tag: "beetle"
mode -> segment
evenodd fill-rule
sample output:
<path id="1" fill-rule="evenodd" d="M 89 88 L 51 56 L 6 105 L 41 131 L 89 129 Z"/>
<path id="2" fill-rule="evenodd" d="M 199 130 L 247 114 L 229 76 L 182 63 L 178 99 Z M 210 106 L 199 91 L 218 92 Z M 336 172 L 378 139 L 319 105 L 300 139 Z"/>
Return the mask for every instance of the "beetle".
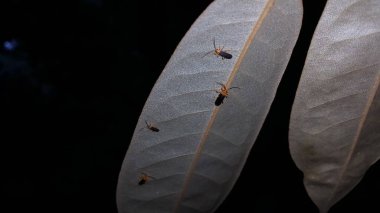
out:
<path id="1" fill-rule="evenodd" d="M 146 184 L 146 182 L 150 179 L 155 179 L 151 176 L 150 176 L 145 173 L 141 173 L 141 176 L 140 174 L 138 185 L 142 185 Z"/>
<path id="2" fill-rule="evenodd" d="M 148 129 L 154 132 L 159 132 L 159 129 L 151 124 L 149 123 L 145 120 L 146 126 Z"/>
<path id="3" fill-rule="evenodd" d="M 218 47 L 217 49 L 216 45 L 215 38 L 213 40 L 214 50 L 211 51 L 207 53 L 202 57 L 204 57 L 209 54 L 212 53 L 218 57 L 222 57 L 222 60 L 227 59 L 231 59 L 232 57 L 233 56 L 225 51 L 223 51 L 224 45 L 222 48 Z"/>
<path id="4" fill-rule="evenodd" d="M 221 84 L 221 88 L 220 90 L 216 90 L 217 94 L 218 92 L 219 94 L 216 100 L 215 101 L 215 106 L 219 106 L 223 103 L 224 99 L 228 97 L 229 91 L 231 89 L 236 88 L 241 89 L 238 87 L 233 87 L 227 88 L 224 84 L 217 82 L 220 86 Z"/>

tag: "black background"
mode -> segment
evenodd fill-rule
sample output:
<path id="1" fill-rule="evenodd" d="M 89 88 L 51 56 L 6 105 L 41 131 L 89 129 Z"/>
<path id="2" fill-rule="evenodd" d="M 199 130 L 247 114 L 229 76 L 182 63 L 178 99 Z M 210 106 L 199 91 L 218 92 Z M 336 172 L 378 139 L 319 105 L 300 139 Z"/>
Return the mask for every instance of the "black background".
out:
<path id="1" fill-rule="evenodd" d="M 88 0 L 44 1 L 0 0 L 0 43 L 14 39 L 19 43 L 15 51 L 0 50 L 0 99 L 1 185 L 2 203 L 0 212 L 99 212 L 116 213 L 115 192 L 119 170 L 130 141 L 139 115 L 152 87 L 180 40 L 195 20 L 212 0 L 177 1 L 173 0 L 148 1 L 134 0 Z M 242 173 L 233 190 L 217 212 L 317 212 L 317 209 L 308 197 L 302 185 L 302 174 L 292 162 L 288 148 L 287 133 L 291 107 L 300 75 L 312 35 L 325 4 L 325 0 L 315 1 L 304 0 L 304 23 L 300 36 L 266 121 Z M 347 196 L 334 207 L 331 212 L 379 212 L 380 164 L 378 163 L 369 170 L 361 183 Z"/>

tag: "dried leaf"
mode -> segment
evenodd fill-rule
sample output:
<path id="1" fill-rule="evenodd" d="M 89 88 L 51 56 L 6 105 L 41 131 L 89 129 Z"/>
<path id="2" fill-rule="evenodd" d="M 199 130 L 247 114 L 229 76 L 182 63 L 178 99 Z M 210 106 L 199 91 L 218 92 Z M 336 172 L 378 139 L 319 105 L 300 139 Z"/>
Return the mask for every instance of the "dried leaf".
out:
<path id="1" fill-rule="evenodd" d="M 213 212 L 225 198 L 235 183 L 272 103 L 278 85 L 289 59 L 299 33 L 302 17 L 302 5 L 300 0 L 256 0 L 219 0 L 212 3 L 193 25 L 180 43 L 154 87 L 143 109 L 120 173 L 117 194 L 118 209 L 120 213 L 128 213 Z M 222 87 L 216 82 L 221 82 L 228 87 L 237 87 L 241 89 L 231 89 L 228 96 L 219 107 L 214 104 L 218 95 L 215 91 Z M 207 53 L 214 50 L 213 43 L 215 37 L 216 46 L 226 46 L 223 50 L 232 55 L 232 59 L 222 59 Z M 160 131 L 152 131 L 152 127 L 156 128 Z M 146 120 L 150 129 L 146 127 Z"/>
<path id="2" fill-rule="evenodd" d="M 329 0 L 326 6 L 312 40 L 292 111 L 289 136 L 291 154 L 297 165 L 304 173 L 304 183 L 309 195 L 319 208 L 321 212 L 327 212 L 334 204 L 348 193 L 361 179 L 368 168 L 380 158 L 380 96 L 379 92 L 380 58 L 380 0 Z"/>

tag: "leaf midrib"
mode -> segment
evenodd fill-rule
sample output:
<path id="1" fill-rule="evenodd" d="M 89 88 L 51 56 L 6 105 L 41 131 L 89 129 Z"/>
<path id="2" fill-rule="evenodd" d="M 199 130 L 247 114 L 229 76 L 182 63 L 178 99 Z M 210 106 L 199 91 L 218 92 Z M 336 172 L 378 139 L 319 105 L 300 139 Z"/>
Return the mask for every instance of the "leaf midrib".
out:
<path id="1" fill-rule="evenodd" d="M 219 107 L 214 107 L 211 114 L 210 119 L 204 132 L 201 138 L 199 145 L 197 146 L 193 161 L 192 161 L 188 170 L 185 176 L 185 180 L 180 193 L 178 199 L 175 204 L 174 211 L 172 212 L 177 212 L 182 201 L 188 189 L 189 184 L 193 173 L 196 167 L 202 152 L 204 145 L 207 140 L 210 131 L 213 125 L 217 115 L 219 111 Z M 272 8 L 276 0 L 268 0 L 264 7 L 264 8 L 258 19 L 249 36 L 245 44 L 244 45 L 239 58 L 234 66 L 232 71 L 225 85 L 228 89 L 230 87 L 239 69 L 244 57 L 246 54 L 250 45 L 254 39 L 262 24 L 265 19 L 268 15 Z"/>
<path id="2" fill-rule="evenodd" d="M 368 100 L 360 117 L 361 117 L 354 137 L 353 142 L 350 149 L 346 159 L 344 163 L 336 183 L 327 201 L 325 209 L 327 210 L 331 207 L 333 199 L 335 196 L 342 180 L 343 179 L 352 159 L 356 149 L 359 142 L 359 139 L 369 111 L 372 103 L 375 97 L 377 91 L 379 87 L 380 79 L 380 75 L 377 75 L 374 83 L 368 94 Z"/>

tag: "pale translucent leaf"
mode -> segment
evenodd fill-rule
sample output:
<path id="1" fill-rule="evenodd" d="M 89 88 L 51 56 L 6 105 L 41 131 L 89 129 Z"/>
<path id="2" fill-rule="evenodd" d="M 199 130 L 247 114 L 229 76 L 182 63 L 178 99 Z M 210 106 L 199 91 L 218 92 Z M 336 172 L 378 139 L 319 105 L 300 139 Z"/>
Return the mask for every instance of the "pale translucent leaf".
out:
<path id="1" fill-rule="evenodd" d="M 379 92 L 380 58 L 380 0 L 329 0 L 313 37 L 304 68 L 292 111 L 289 136 L 291 154 L 297 165 L 304 173 L 304 183 L 309 195 L 319 208 L 321 212 L 327 212 L 334 204 L 348 193 L 361 179 L 368 168 L 380 158 L 380 96 Z"/>
<path id="2" fill-rule="evenodd" d="M 235 183 L 272 103 L 278 85 L 285 69 L 298 36 L 302 19 L 302 5 L 300 0 L 232 0 L 219 0 L 212 3 L 193 25 L 180 43 L 154 87 L 144 107 L 125 158 L 120 174 L 117 191 L 117 200 L 119 213 L 128 213 L 213 212 L 225 198 Z M 225 83 L 227 87 L 236 86 L 241 89 L 232 89 L 222 105 L 217 107 L 214 103 L 218 95 L 215 90 L 221 89 L 217 82 Z M 218 46 L 225 46 L 224 50 L 233 55 L 232 59 L 222 59 L 211 54 L 204 56 L 207 52 L 212 51 L 214 37 Z M 137 184 L 142 173 L 151 176 L 143 185 Z M 154 132 L 146 128 L 145 120 L 161 131 Z"/>

